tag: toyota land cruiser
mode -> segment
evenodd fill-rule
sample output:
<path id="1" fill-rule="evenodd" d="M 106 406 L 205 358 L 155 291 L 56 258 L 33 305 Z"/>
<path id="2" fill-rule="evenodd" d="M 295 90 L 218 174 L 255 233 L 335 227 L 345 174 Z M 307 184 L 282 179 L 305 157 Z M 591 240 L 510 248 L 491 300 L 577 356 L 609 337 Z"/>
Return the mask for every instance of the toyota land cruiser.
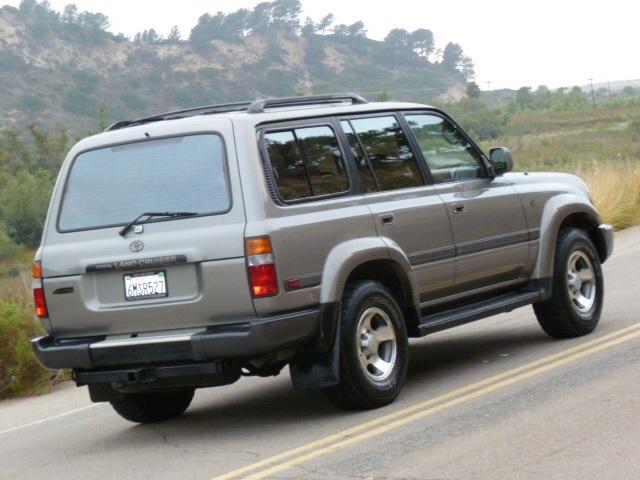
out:
<path id="1" fill-rule="evenodd" d="M 552 337 L 574 337 L 594 331 L 601 315 L 604 289 L 601 265 L 612 252 L 612 228 L 602 222 L 584 182 L 575 176 L 555 173 L 512 173 L 512 156 L 507 148 L 494 148 L 486 155 L 462 128 L 442 110 L 414 103 L 370 103 L 354 93 L 254 101 L 189 109 L 115 124 L 104 132 L 78 142 L 68 154 L 55 187 L 33 270 L 36 312 L 49 336 L 33 339 L 34 350 L 44 367 L 72 369 L 76 385 L 87 385 L 93 402 L 108 401 L 121 416 L 135 422 L 154 422 L 178 416 L 188 408 L 196 388 L 231 384 L 244 375 L 273 376 L 288 365 L 295 388 L 321 388 L 332 402 L 347 409 L 369 409 L 391 403 L 403 387 L 409 359 L 408 337 L 418 337 L 531 304 L 543 329 Z"/>

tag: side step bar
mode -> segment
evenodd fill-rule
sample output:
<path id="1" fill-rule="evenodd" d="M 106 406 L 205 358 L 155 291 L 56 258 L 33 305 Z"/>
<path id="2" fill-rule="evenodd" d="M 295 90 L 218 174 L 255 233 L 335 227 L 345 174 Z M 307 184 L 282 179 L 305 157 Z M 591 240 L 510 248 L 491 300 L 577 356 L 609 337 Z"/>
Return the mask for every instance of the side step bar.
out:
<path id="1" fill-rule="evenodd" d="M 541 300 L 541 292 L 537 291 L 530 292 L 515 292 L 503 294 L 490 299 L 479 301 L 478 302 L 423 316 L 418 327 L 419 335 L 423 336 L 443 330 L 475 321 L 484 318 L 509 311 Z"/>

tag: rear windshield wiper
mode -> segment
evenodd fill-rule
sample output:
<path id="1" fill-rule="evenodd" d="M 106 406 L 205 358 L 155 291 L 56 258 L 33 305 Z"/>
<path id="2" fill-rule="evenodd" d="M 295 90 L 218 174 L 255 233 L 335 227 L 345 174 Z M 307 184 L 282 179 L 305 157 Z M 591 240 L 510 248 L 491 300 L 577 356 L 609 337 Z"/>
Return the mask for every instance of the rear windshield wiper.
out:
<path id="1" fill-rule="evenodd" d="M 118 233 L 123 237 L 130 231 L 133 226 L 137 224 L 142 223 L 141 220 L 146 217 L 146 221 L 147 221 L 154 217 L 185 217 L 198 215 L 198 212 L 144 212 L 138 216 L 133 220 L 122 228 Z"/>

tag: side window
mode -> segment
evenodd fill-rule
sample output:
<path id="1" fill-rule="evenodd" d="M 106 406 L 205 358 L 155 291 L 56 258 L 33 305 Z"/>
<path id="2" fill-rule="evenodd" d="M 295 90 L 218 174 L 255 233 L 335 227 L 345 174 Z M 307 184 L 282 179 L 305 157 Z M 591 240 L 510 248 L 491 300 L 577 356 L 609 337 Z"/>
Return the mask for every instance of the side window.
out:
<path id="1" fill-rule="evenodd" d="M 424 184 L 417 162 L 406 137 L 394 116 L 352 119 L 348 121 L 364 150 L 364 155 L 372 172 L 373 178 L 380 190 L 390 190 L 420 186 Z"/>
<path id="2" fill-rule="evenodd" d="M 264 133 L 264 137 L 268 155 L 275 181 L 280 197 L 286 201 L 293 201 L 317 196 L 321 196 L 346 192 L 349 188 L 349 182 L 344 163 L 337 139 L 332 129 L 328 126 L 315 126 L 298 128 L 282 131 Z"/>
<path id="3" fill-rule="evenodd" d="M 482 161 L 476 151 L 449 121 L 437 115 L 423 114 L 404 114 L 407 122 L 415 135 L 435 183 L 470 180 L 485 177 L 485 172 Z"/>
<path id="4" fill-rule="evenodd" d="M 344 119 L 341 123 L 342 128 L 349 142 L 351 150 L 356 162 L 366 192 L 375 192 L 380 190 L 368 159 L 363 152 L 362 147 L 349 121 Z"/>

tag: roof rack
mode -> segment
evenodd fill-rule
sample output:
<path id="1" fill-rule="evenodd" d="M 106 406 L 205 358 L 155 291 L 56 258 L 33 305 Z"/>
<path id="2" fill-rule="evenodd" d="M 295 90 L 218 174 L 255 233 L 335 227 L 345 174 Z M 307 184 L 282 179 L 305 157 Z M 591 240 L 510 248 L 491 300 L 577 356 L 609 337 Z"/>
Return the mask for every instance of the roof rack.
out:
<path id="1" fill-rule="evenodd" d="M 209 114 L 242 111 L 247 109 L 251 102 L 236 102 L 232 103 L 228 103 L 196 107 L 174 111 L 164 113 L 134 120 L 119 121 L 107 127 L 105 131 L 112 131 L 127 127 L 165 120 L 184 118 L 198 114 Z"/>
<path id="2" fill-rule="evenodd" d="M 282 107 L 340 103 L 351 100 L 351 104 L 364 104 L 368 103 L 367 99 L 358 94 L 350 93 L 341 93 L 337 94 L 317 95 L 289 97 L 264 100 L 257 100 L 251 103 L 247 109 L 247 113 L 253 114 L 258 113 L 263 113 L 266 108 L 275 108 Z"/>
<path id="3" fill-rule="evenodd" d="M 263 113 L 266 108 L 271 108 L 342 103 L 349 101 L 353 104 L 364 104 L 368 103 L 367 99 L 357 94 L 351 93 L 334 94 L 290 97 L 262 100 L 256 100 L 252 102 L 238 102 L 196 107 L 169 112 L 133 120 L 119 121 L 107 127 L 105 131 L 112 131 L 132 126 L 173 119 L 178 119 L 196 115 L 201 115 L 241 111 L 245 111 L 250 114 Z"/>

